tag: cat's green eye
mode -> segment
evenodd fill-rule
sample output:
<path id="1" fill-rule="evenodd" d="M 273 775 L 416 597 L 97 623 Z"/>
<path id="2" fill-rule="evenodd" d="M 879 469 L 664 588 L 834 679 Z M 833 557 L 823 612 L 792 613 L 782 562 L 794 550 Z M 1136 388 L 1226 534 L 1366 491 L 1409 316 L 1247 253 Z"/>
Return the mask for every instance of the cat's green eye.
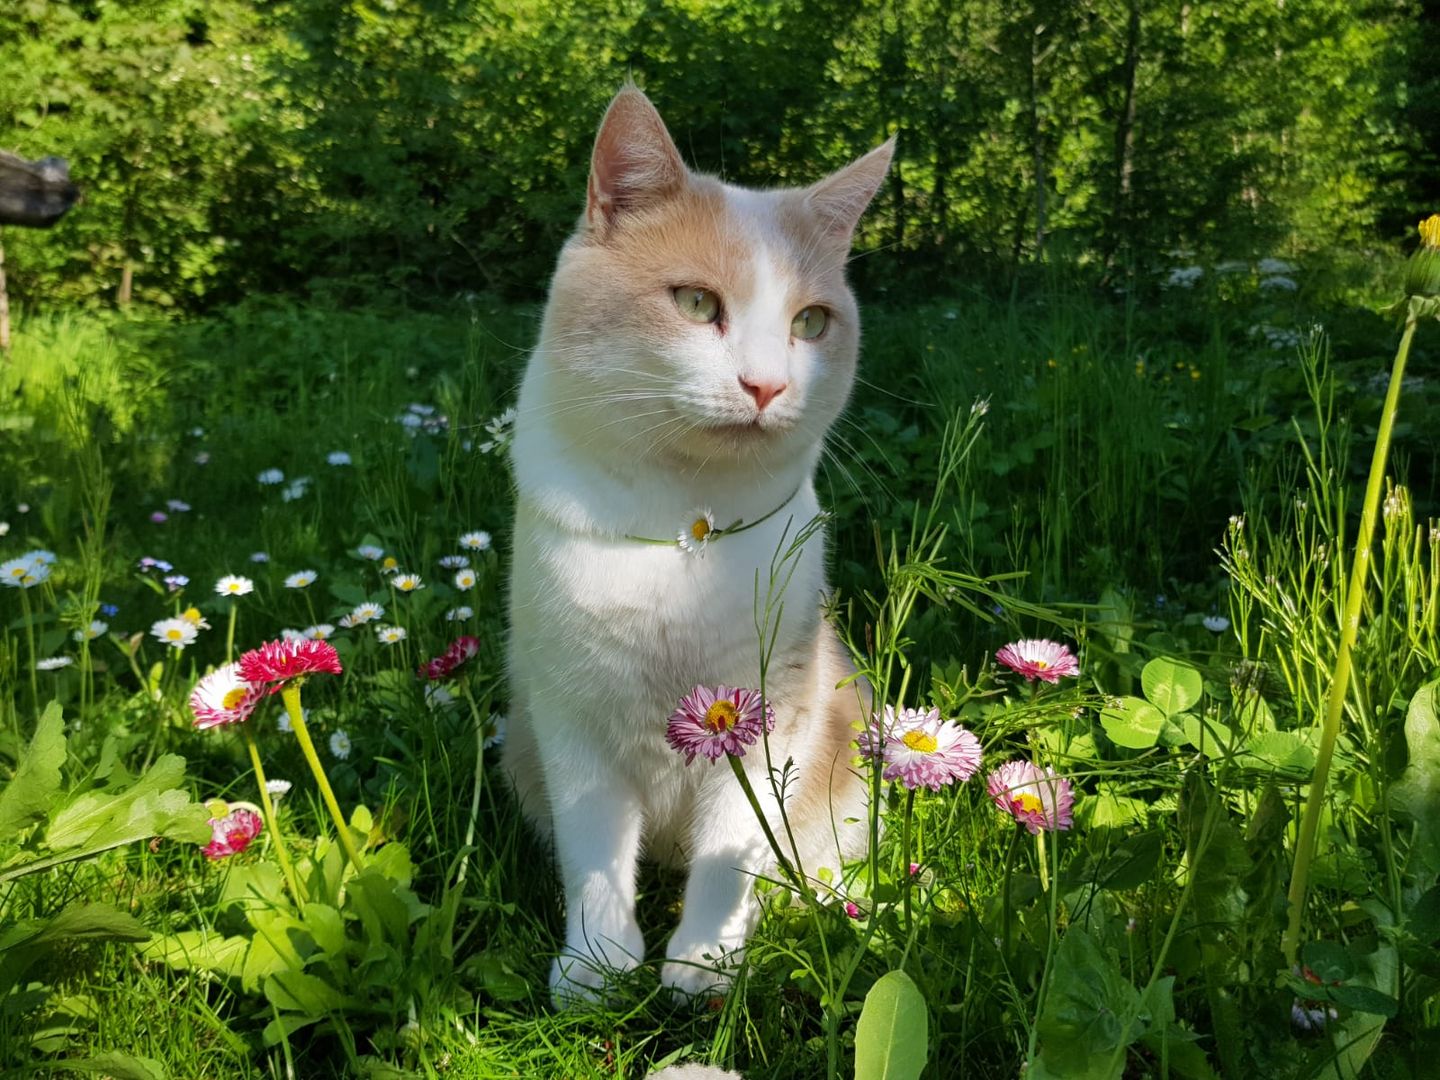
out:
<path id="1" fill-rule="evenodd" d="M 683 316 L 693 322 L 701 324 L 713 324 L 720 318 L 721 308 L 719 297 L 710 290 L 693 286 L 682 286 L 671 290 L 676 306 Z"/>
<path id="2" fill-rule="evenodd" d="M 828 312 L 824 307 L 812 306 L 801 310 L 792 321 L 790 331 L 793 337 L 803 340 L 812 340 L 820 336 L 826 328 L 828 321 Z"/>

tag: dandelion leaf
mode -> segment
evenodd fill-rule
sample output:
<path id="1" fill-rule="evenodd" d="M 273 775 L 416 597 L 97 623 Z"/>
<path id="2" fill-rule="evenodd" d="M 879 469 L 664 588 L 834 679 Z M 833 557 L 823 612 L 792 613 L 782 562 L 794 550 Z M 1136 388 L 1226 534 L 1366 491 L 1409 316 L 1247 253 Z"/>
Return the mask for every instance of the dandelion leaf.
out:
<path id="1" fill-rule="evenodd" d="M 161 1063 L 152 1058 L 140 1057 L 116 1051 L 108 1051 L 95 1056 L 84 1058 L 67 1058 L 53 1063 L 55 1069 L 62 1072 L 95 1074 L 115 1080 L 167 1080 L 169 1074 Z"/>
<path id="2" fill-rule="evenodd" d="M 138 950 L 144 959 L 162 963 L 176 970 L 197 970 L 211 972 L 233 978 L 240 978 L 250 946 L 250 940 L 241 936 L 226 937 L 212 931 L 188 930 L 151 939 Z"/>
<path id="3" fill-rule="evenodd" d="M 164 755 L 131 786 L 119 791 L 87 791 L 54 816 L 45 836 L 46 845 L 59 852 L 82 849 L 88 852 L 97 852 L 158 835 L 200 844 L 210 839 L 209 812 L 180 788 L 184 775 L 185 760 L 177 755 Z"/>
<path id="4" fill-rule="evenodd" d="M 926 1064 L 928 1056 L 928 1014 L 925 999 L 912 979 L 902 971 L 894 970 L 881 977 L 867 993 L 856 1032 L 855 1043 L 855 1080 L 918 1080 Z"/>
<path id="5" fill-rule="evenodd" d="M 1431 872 L 1440 872 L 1440 722 L 1436 710 L 1436 691 L 1440 683 L 1431 683 L 1418 691 L 1410 702 L 1405 725 L 1409 762 L 1399 781 L 1391 788 L 1391 804 L 1415 825 L 1416 832 L 1415 853 Z"/>
<path id="6" fill-rule="evenodd" d="M 0 793 L 0 838 L 14 837 L 20 830 L 41 820 L 46 816 L 60 788 L 61 780 L 60 771 L 67 757 L 60 703 L 51 701 L 42 715 L 30 744 L 21 757 L 15 774 Z"/>
<path id="7" fill-rule="evenodd" d="M 149 931 L 131 916 L 106 903 L 72 904 L 51 918 L 24 920 L 6 928 L 0 936 L 0 997 L 9 988 L 19 984 L 24 972 L 49 952 L 84 941 L 110 941 L 143 942 L 150 937 Z"/>

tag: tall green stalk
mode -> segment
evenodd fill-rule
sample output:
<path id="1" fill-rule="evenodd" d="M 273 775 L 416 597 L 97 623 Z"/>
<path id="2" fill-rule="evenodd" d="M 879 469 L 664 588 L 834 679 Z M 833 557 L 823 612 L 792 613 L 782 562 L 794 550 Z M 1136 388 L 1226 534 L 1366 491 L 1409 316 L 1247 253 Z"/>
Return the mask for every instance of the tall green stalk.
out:
<path id="1" fill-rule="evenodd" d="M 363 866 L 363 862 L 351 836 L 348 824 L 342 812 L 309 733 L 301 706 L 301 679 L 294 679 L 285 683 L 282 690 L 282 698 L 294 732 L 303 754 L 315 778 L 323 799 L 337 828 L 338 839 L 348 858 L 357 871 Z"/>
<path id="2" fill-rule="evenodd" d="M 1287 963 L 1293 964 L 1297 957 L 1304 916 L 1310 866 L 1315 852 L 1317 834 L 1327 788 L 1328 776 L 1350 683 L 1353 651 L 1356 642 L 1370 568 L 1372 543 L 1404 371 L 1421 310 L 1435 306 L 1433 301 L 1412 295 L 1407 304 L 1404 329 L 1395 357 L 1372 458 L 1347 589 L 1339 644 L 1331 679 L 1317 757 L 1303 812 L 1288 893 L 1288 920 L 1281 944 Z"/>
<path id="3" fill-rule="evenodd" d="M 284 876 L 298 910 L 304 912 L 304 898 L 282 837 L 254 734 L 250 724 L 242 724 L 243 734 L 255 774 L 266 825 L 270 832 L 271 839 Z"/>

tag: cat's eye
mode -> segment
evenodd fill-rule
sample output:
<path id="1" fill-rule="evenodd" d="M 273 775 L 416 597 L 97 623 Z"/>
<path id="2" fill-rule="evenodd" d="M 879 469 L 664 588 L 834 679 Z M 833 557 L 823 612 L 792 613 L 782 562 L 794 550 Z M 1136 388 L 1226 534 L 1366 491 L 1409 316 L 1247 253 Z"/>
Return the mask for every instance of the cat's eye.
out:
<path id="1" fill-rule="evenodd" d="M 676 306 L 683 316 L 693 322 L 701 324 L 713 324 L 719 320 L 721 313 L 721 304 L 718 296 L 710 290 L 693 286 L 682 286 L 671 289 Z"/>
<path id="2" fill-rule="evenodd" d="M 820 336 L 827 326 L 829 315 L 825 308 L 817 306 L 810 306 L 801 310 L 792 321 L 790 331 L 793 337 L 803 340 L 812 340 Z"/>

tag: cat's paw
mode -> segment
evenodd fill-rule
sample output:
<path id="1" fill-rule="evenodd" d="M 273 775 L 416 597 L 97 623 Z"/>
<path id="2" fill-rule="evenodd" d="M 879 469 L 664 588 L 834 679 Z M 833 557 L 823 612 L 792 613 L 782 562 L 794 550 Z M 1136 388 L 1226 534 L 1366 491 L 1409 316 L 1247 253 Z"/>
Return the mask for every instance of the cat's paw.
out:
<path id="1" fill-rule="evenodd" d="M 607 986 L 638 965 L 643 954 L 643 940 L 637 927 L 632 932 L 624 934 L 626 941 L 620 944 L 607 940 L 605 949 L 593 942 L 569 947 L 557 957 L 552 965 L 549 982 L 552 1002 L 557 1009 L 566 1010 L 605 1004 L 608 1000 Z"/>
<path id="2" fill-rule="evenodd" d="M 730 989 L 741 955 L 741 950 L 727 950 L 722 945 L 713 944 L 681 946 L 672 939 L 660 976 L 661 984 L 673 991 L 693 997 L 706 996 L 723 996 Z"/>

